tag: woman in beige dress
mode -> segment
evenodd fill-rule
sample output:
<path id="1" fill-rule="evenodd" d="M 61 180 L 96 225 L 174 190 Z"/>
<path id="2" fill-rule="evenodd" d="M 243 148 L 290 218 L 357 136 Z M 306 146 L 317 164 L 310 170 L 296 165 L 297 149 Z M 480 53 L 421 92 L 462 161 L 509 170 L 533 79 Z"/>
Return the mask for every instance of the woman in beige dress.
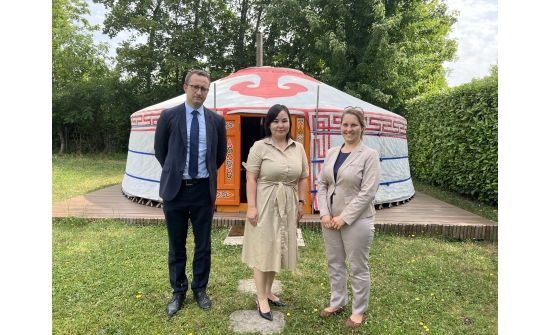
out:
<path id="1" fill-rule="evenodd" d="M 242 261 L 254 269 L 254 279 L 257 291 L 256 303 L 260 316 L 269 321 L 273 320 L 270 305 L 285 306 L 284 302 L 272 293 L 272 286 L 276 273 L 283 269 L 295 270 L 298 256 L 297 235 L 297 222 L 303 217 L 305 198 L 308 186 L 307 179 L 309 172 L 306 154 L 302 144 L 293 140 L 290 134 L 292 124 L 288 107 L 277 104 L 269 109 L 264 124 L 266 135 L 264 139 L 255 142 L 250 150 L 247 161 L 243 165 L 246 169 L 246 190 L 248 207 L 244 233 Z"/>
<path id="2" fill-rule="evenodd" d="M 361 325 L 365 319 L 370 295 L 370 271 L 367 263 L 370 247 L 374 237 L 375 209 L 373 204 L 380 182 L 380 164 L 378 152 L 362 143 L 363 135 L 366 125 L 364 113 L 359 107 L 346 107 L 341 122 L 341 132 L 344 142 L 341 146 L 331 148 L 327 153 L 319 179 L 318 190 L 318 202 L 323 234 L 325 243 L 331 292 L 330 306 L 321 311 L 321 317 L 329 317 L 334 314 L 343 311 L 348 302 L 346 258 L 349 262 L 352 295 L 351 314 L 345 323 L 348 328 L 355 328 Z"/>

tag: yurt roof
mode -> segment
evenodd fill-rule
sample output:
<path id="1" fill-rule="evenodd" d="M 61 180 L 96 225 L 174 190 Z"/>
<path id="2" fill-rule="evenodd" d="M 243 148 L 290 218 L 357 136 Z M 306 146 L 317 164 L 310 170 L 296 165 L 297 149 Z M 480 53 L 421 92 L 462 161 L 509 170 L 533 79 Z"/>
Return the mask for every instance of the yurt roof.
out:
<path id="1" fill-rule="evenodd" d="M 223 115 L 238 113 L 266 113 L 269 108 L 277 103 L 286 105 L 292 114 L 308 114 L 315 111 L 324 112 L 342 112 L 345 107 L 350 106 L 361 107 L 366 114 L 390 114 L 394 118 L 403 118 L 399 115 L 364 101 L 323 83 L 305 74 L 301 71 L 292 69 L 265 66 L 245 68 L 211 83 L 209 93 L 203 105 Z M 158 111 L 178 105 L 185 101 L 185 94 L 143 109 L 135 113 Z"/>

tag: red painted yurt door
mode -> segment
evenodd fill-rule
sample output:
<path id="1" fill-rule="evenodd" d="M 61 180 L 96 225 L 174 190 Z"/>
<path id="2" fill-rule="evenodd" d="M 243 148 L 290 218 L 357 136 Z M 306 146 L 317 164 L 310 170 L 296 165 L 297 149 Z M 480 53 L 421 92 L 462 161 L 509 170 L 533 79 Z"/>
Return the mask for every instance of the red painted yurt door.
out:
<path id="1" fill-rule="evenodd" d="M 239 193 L 240 183 L 240 163 L 241 155 L 240 148 L 241 144 L 240 129 L 241 120 L 239 115 L 224 115 L 227 135 L 227 151 L 226 160 L 218 171 L 217 194 L 216 205 L 239 205 L 240 201 Z"/>

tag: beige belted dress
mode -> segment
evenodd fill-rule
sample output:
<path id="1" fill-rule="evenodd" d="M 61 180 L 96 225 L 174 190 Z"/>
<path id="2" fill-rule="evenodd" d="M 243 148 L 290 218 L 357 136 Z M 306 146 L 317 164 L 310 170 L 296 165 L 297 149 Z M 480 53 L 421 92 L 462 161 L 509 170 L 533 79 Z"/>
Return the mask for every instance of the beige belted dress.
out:
<path id="1" fill-rule="evenodd" d="M 278 272 L 282 269 L 295 270 L 298 257 L 297 234 L 297 207 L 298 203 L 297 186 L 299 179 L 307 177 L 309 173 L 306 154 L 302 144 L 289 139 L 286 149 L 282 152 L 275 144 L 270 137 L 255 142 L 250 150 L 247 162 L 243 164 L 247 171 L 258 174 L 256 200 L 256 205 L 258 212 L 258 220 L 256 228 L 246 219 L 242 255 L 242 261 L 250 267 L 255 267 L 263 272 L 270 271 Z"/>

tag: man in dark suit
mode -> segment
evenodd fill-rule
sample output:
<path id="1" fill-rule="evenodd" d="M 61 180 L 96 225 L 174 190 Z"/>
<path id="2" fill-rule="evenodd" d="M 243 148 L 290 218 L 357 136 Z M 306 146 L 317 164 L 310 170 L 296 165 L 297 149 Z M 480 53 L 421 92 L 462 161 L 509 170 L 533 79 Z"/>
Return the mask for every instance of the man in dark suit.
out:
<path id="1" fill-rule="evenodd" d="M 206 72 L 199 70 L 193 70 L 186 77 L 183 87 L 186 94 L 186 100 L 183 104 L 164 110 L 158 119 L 154 142 L 155 156 L 162 167 L 159 194 L 162 199 L 169 241 L 168 259 L 170 283 L 173 289 L 173 296 L 166 309 L 167 316 L 173 316 L 181 308 L 188 288 L 188 281 L 185 271 L 187 258 L 186 251 L 186 242 L 188 231 L 188 221 L 191 221 L 195 244 L 193 264 L 193 279 L 191 283 L 191 289 L 200 308 L 208 311 L 211 307 L 211 301 L 206 292 L 210 271 L 211 259 L 211 231 L 217 185 L 217 171 L 225 161 L 227 151 L 225 121 L 221 116 L 203 106 L 209 90 L 210 78 Z"/>

